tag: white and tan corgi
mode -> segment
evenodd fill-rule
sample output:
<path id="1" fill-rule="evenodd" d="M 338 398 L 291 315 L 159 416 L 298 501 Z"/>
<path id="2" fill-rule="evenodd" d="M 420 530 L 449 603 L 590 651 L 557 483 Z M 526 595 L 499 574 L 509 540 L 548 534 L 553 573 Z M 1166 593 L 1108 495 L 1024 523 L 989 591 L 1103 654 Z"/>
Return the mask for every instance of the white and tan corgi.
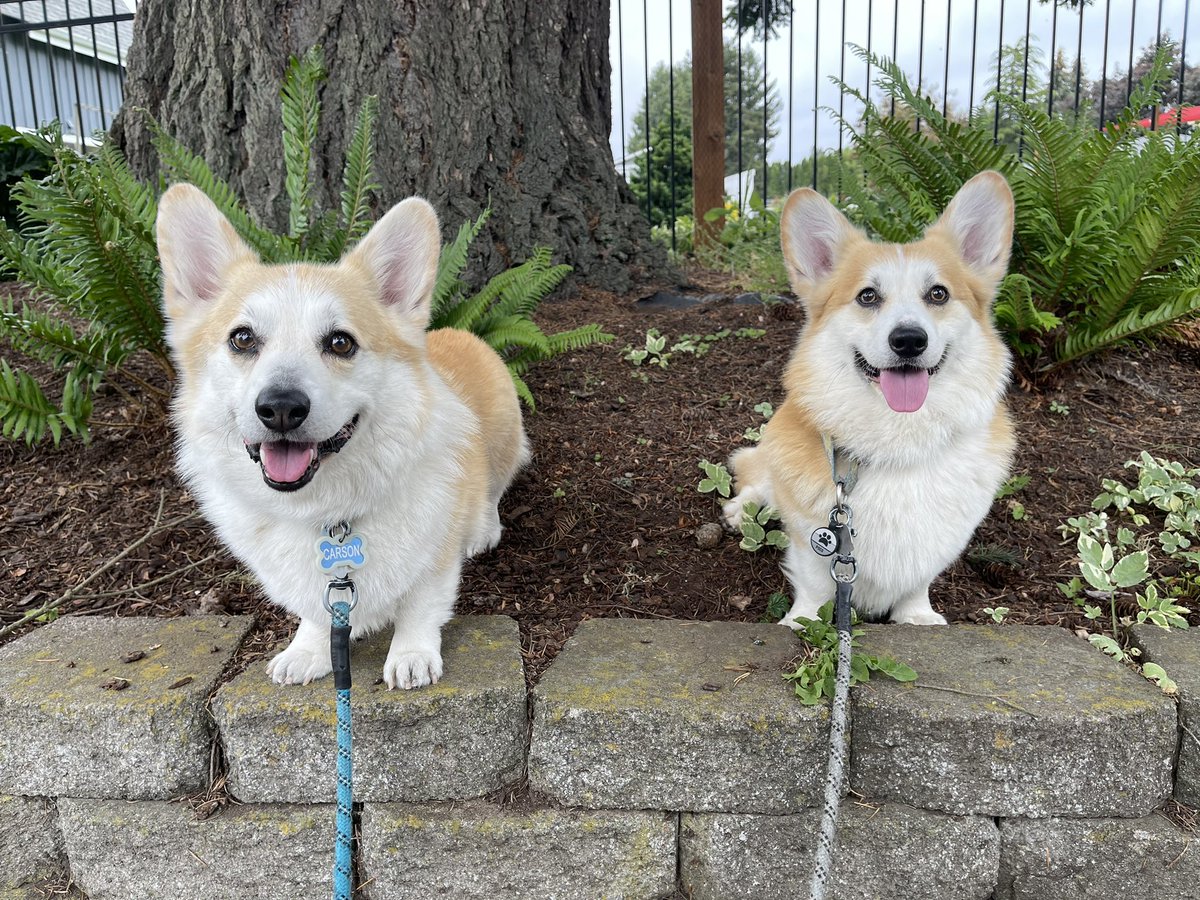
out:
<path id="1" fill-rule="evenodd" d="M 781 243 L 791 283 L 807 315 L 783 380 L 787 396 L 756 447 L 739 449 L 730 459 L 738 491 L 723 509 L 728 523 L 736 529 L 747 501 L 770 505 L 779 512 L 790 539 L 783 566 L 795 598 L 782 623 L 793 624 L 796 617 L 815 618 L 819 607 L 834 596 L 829 561 L 810 548 L 810 534 L 828 523 L 836 494 L 822 435 L 829 436 L 840 457 L 859 461 L 858 481 L 847 501 L 852 510 L 858 575 L 851 601 L 860 613 L 901 623 L 946 624 L 929 602 L 929 584 L 962 552 L 1008 471 L 1014 447 L 1013 428 L 1003 400 L 1011 359 L 992 322 L 992 303 L 1008 263 L 1013 227 L 1013 199 L 1005 179 L 995 172 L 983 172 L 966 183 L 920 240 L 905 245 L 873 243 L 820 194 L 804 188 L 789 196 L 781 216 Z"/>
<path id="2" fill-rule="evenodd" d="M 326 528 L 345 521 L 367 541 L 367 563 L 354 574 L 359 600 L 350 620 L 356 636 L 395 626 L 382 677 L 390 688 L 414 688 L 437 681 L 443 672 L 440 629 L 452 616 L 463 559 L 497 545 L 501 532 L 497 501 L 529 456 L 518 399 L 503 360 L 475 336 L 454 329 L 426 333 L 440 248 L 439 224 L 431 205 L 419 198 L 404 200 L 387 213 L 337 265 L 264 265 L 202 191 L 177 184 L 160 201 L 157 226 L 169 344 L 180 376 L 173 409 L 180 471 L 221 538 L 261 582 L 268 598 L 301 618 L 295 638 L 266 668 L 276 683 L 305 683 L 330 673 L 329 614 L 322 604 L 328 577 L 319 566 L 316 545 Z"/>

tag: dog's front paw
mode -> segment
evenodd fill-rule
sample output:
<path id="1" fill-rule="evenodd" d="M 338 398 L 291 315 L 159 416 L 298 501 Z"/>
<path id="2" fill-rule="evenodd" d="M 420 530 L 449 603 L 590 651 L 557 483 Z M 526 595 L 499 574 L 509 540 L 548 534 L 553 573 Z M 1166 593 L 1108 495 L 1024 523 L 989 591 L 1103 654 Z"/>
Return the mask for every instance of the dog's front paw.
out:
<path id="1" fill-rule="evenodd" d="M 923 610 L 910 610 L 893 616 L 891 621 L 896 624 L 929 625 L 944 625 L 948 624 L 945 617 L 930 608 Z"/>
<path id="2" fill-rule="evenodd" d="M 485 525 L 479 527 L 476 533 L 468 540 L 465 551 L 465 557 L 469 559 L 494 549 L 500 542 L 503 529 L 498 514 L 494 512 Z"/>
<path id="3" fill-rule="evenodd" d="M 745 493 L 740 493 L 723 503 L 722 510 L 722 522 L 726 530 L 735 534 L 739 533 L 743 516 L 743 507 L 745 500 Z"/>
<path id="4" fill-rule="evenodd" d="M 329 675 L 333 669 L 328 647 L 315 648 L 303 645 L 298 646 L 299 642 L 295 641 L 272 659 L 265 669 L 267 673 L 276 684 L 306 684 Z"/>
<path id="5" fill-rule="evenodd" d="M 406 690 L 422 687 L 437 682 L 443 673 L 443 662 L 439 651 L 415 650 L 400 651 L 393 649 L 389 653 L 385 663 L 383 677 L 389 689 L 399 688 Z"/>

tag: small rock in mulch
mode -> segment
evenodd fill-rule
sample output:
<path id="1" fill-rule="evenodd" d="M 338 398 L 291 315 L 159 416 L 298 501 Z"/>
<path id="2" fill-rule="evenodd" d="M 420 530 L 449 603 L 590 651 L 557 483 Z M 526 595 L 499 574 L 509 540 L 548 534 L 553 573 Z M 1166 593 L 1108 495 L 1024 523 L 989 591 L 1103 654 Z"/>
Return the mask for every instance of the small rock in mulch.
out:
<path id="1" fill-rule="evenodd" d="M 126 679 L 118 677 L 113 677 L 108 679 L 100 685 L 101 689 L 117 691 L 124 690 L 130 686 L 130 681 Z"/>

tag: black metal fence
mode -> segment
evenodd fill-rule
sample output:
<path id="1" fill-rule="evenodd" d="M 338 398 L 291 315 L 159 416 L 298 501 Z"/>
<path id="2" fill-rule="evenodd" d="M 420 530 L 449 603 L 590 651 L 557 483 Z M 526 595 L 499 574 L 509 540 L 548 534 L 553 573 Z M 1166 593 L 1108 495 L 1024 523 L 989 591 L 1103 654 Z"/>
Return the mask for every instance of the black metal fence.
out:
<path id="1" fill-rule="evenodd" d="M 837 121 L 853 122 L 862 112 L 861 102 L 835 85 L 832 77 L 867 95 L 878 72 L 848 49 L 851 44 L 896 61 L 922 91 L 940 97 L 943 112 L 969 118 L 991 116 L 997 141 L 1001 138 L 1001 108 L 984 100 L 997 85 L 1055 113 L 1089 117 L 1099 126 L 1117 115 L 1157 45 L 1169 43 L 1177 71 L 1170 89 L 1179 110 L 1200 109 L 1200 69 L 1194 61 L 1199 36 L 1189 0 L 1017 0 L 981 4 L 979 0 L 723 0 L 727 192 L 742 209 L 753 192 L 766 203 L 805 182 L 821 189 L 833 166 L 821 164 L 831 154 L 843 154 L 845 133 Z M 31 129 L 53 119 L 80 145 L 109 126 L 122 101 L 125 54 L 132 38 L 133 0 L 0 0 L 0 122 Z M 612 0 L 613 159 L 641 198 L 651 224 L 671 224 L 690 209 L 691 15 L 699 0 Z"/>
<path id="2" fill-rule="evenodd" d="M 968 120 L 991 117 L 995 140 L 1004 140 L 1001 105 L 988 97 L 997 86 L 1055 114 L 1087 117 L 1099 127 L 1117 117 L 1160 45 L 1168 44 L 1173 75 L 1168 88 L 1172 127 L 1181 128 L 1200 111 L 1200 68 L 1196 66 L 1197 25 L 1187 0 L 1020 0 L 986 3 L 969 0 L 722 0 L 726 123 L 726 193 L 743 209 L 752 192 L 765 203 L 804 183 L 829 192 L 821 162 L 845 152 L 845 130 L 838 122 L 856 123 L 864 105 L 833 80 L 878 99 L 871 80 L 880 74 L 852 46 L 895 60 L 921 92 L 941 100 L 942 113 Z M 695 0 L 613 0 L 613 151 L 615 163 L 637 193 L 652 225 L 674 228 L 677 217 L 691 212 L 690 16 L 702 5 Z M 1166 117 L 1149 114 L 1151 129 Z M 825 165 L 830 178 L 837 166 Z"/>
<path id="3" fill-rule="evenodd" d="M 57 119 L 65 136 L 81 146 L 91 142 L 94 135 L 107 129 L 123 100 L 124 59 L 132 37 L 133 6 L 125 0 L 6 0 L 0 3 L 0 73 L 4 77 L 0 93 L 0 121 L 18 128 L 33 129 Z"/>

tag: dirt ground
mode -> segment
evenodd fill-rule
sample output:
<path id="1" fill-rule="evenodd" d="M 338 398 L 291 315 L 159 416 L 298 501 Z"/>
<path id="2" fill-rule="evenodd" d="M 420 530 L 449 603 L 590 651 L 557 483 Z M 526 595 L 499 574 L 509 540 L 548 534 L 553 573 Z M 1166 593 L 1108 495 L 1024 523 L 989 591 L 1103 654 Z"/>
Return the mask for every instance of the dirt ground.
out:
<path id="1" fill-rule="evenodd" d="M 717 503 L 697 491 L 700 460 L 722 461 L 744 441 L 743 431 L 764 421 L 754 405 L 781 402 L 780 376 L 800 323 L 794 306 L 711 301 L 671 308 L 586 291 L 575 298 L 545 302 L 536 317 L 547 331 L 596 320 L 616 336 L 614 341 L 541 364 L 527 378 L 539 405 L 525 420 L 535 455 L 501 504 L 505 535 L 498 549 L 467 563 L 458 606 L 460 614 L 504 613 L 518 619 L 529 678 L 535 680 L 581 621 L 598 616 L 750 621 L 763 620 L 771 594 L 787 590 L 776 550 L 748 553 L 726 534 L 713 549 L 699 549 L 695 531 L 717 520 Z M 173 472 L 171 430 L 162 410 L 133 411 L 114 393 L 97 403 L 97 419 L 134 425 L 97 427 L 90 445 L 67 439 L 58 449 L 0 442 L 0 628 L 71 590 L 63 614 L 175 616 L 203 612 L 254 613 L 259 622 L 240 660 L 249 665 L 286 637 L 295 624 L 267 603 L 252 580 L 221 548 Z M 1131 480 L 1122 464 L 1143 450 L 1200 466 L 1200 351 L 1182 342 L 1113 352 L 1032 383 L 1018 376 L 1009 394 L 1021 444 L 1014 472 L 1030 476 L 1030 484 L 1010 499 L 997 501 L 964 556 L 932 586 L 933 605 L 952 621 L 983 621 L 983 607 L 1010 607 L 1009 622 L 1081 626 L 1085 620 L 1054 586 L 1073 574 L 1073 547 L 1055 530 L 1067 516 L 1085 512 L 1105 477 Z M 643 345 L 649 327 L 665 333 L 668 347 L 685 335 L 719 335 L 703 357 L 676 351 L 665 370 L 623 360 L 622 347 Z M 1012 501 L 1024 506 L 1024 518 L 1014 519 Z M 2 642 L 38 625 L 19 627 Z"/>

